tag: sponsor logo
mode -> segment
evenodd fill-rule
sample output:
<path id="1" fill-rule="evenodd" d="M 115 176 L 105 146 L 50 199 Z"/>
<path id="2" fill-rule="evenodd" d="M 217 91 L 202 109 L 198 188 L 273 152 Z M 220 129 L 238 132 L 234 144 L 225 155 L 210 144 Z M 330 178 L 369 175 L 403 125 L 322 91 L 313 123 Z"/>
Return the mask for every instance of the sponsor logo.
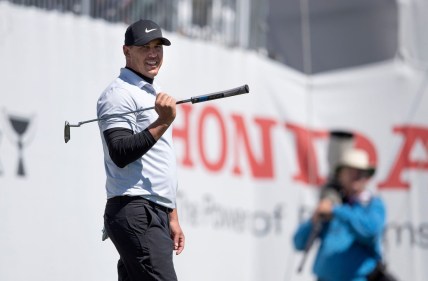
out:
<path id="1" fill-rule="evenodd" d="M 173 133 L 175 144 L 181 145 L 183 149 L 179 150 L 178 161 L 182 168 L 190 170 L 200 166 L 208 172 L 217 173 L 222 172 L 231 174 L 235 177 L 250 177 L 256 180 L 271 181 L 277 180 L 280 175 L 284 174 L 284 167 L 276 166 L 276 159 L 281 157 L 296 163 L 296 169 L 290 171 L 289 177 L 295 182 L 307 186 L 319 186 L 326 182 L 327 176 L 321 165 L 324 155 L 321 150 L 319 144 L 328 145 L 330 132 L 325 128 L 308 128 L 301 124 L 280 120 L 270 117 L 258 116 L 251 120 L 239 113 L 227 114 L 222 112 L 217 106 L 206 106 L 199 110 L 189 105 L 182 105 L 180 109 L 182 117 L 180 121 L 175 122 Z M 410 190 L 413 182 L 404 175 L 410 171 L 428 172 L 428 159 L 424 156 L 428 154 L 428 127 L 411 124 L 398 124 L 389 128 L 390 137 L 399 138 L 403 141 L 386 155 L 379 155 L 380 147 L 377 147 L 373 137 L 357 130 L 349 131 L 354 135 L 353 147 L 365 150 L 368 154 L 371 165 L 379 167 L 380 162 L 391 161 L 385 168 L 386 172 L 376 178 L 375 186 L 382 191 Z M 206 144 L 205 138 L 214 131 L 219 140 L 215 146 Z M 289 143 L 277 143 L 278 134 L 291 139 Z M 211 158 L 210 152 L 217 148 L 217 153 Z M 290 149 L 285 153 L 281 154 L 280 150 Z"/>
<path id="2" fill-rule="evenodd" d="M 1 122 L 4 127 L 0 134 L 0 141 L 1 141 L 3 134 L 12 142 L 13 142 L 17 150 L 17 158 L 18 158 L 16 170 L 16 175 L 19 177 L 25 177 L 27 174 L 24 157 L 24 151 L 26 147 L 30 144 L 33 139 L 34 133 L 34 117 L 17 114 L 10 113 L 5 110 L 3 110 L 2 122 Z M 0 162 L 0 176 L 4 174 L 5 171 Z"/>
<path id="3" fill-rule="evenodd" d="M 148 33 L 149 33 L 156 30 L 156 28 L 152 29 L 147 29 L 146 27 L 145 32 Z"/>

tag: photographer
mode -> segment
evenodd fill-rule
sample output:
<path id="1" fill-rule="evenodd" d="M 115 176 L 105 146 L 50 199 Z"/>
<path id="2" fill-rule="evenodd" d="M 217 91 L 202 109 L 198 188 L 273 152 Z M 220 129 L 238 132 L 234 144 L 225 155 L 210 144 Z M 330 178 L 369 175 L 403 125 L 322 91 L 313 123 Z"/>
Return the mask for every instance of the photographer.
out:
<path id="1" fill-rule="evenodd" d="M 373 195 L 366 187 L 375 170 L 369 163 L 368 155 L 365 151 L 357 149 L 348 149 L 338 163 L 332 187 L 326 187 L 321 194 L 321 199 L 313 214 L 311 219 L 300 225 L 294 236 L 294 245 L 297 250 L 308 250 L 308 243 L 312 244 L 314 238 L 320 238 L 320 244 L 313 267 L 313 271 L 319 281 L 354 281 L 373 280 L 367 277 L 378 271 L 381 259 L 381 240 L 385 222 L 385 209 L 383 201 L 378 197 Z"/>

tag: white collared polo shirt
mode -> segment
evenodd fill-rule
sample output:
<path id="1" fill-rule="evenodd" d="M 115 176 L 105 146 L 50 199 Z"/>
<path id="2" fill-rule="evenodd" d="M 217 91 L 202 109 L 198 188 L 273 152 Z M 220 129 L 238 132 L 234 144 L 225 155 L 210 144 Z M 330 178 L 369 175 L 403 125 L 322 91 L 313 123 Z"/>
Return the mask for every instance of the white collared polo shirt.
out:
<path id="1" fill-rule="evenodd" d="M 122 128 L 131 129 L 135 134 L 144 130 L 157 119 L 158 115 L 154 109 L 141 112 L 133 113 L 98 121 L 103 147 L 106 176 L 106 186 L 107 198 L 118 196 L 142 196 L 161 205 L 171 208 L 176 208 L 177 174 L 176 160 L 172 137 L 172 126 L 168 129 L 149 151 L 140 158 L 121 169 L 111 160 L 104 136 L 103 131 L 113 128 Z M 156 90 L 139 76 L 126 68 L 122 68 L 120 74 L 104 91 L 98 99 L 97 108 L 97 118 L 104 118 L 108 116 L 154 106 L 156 97 Z"/>

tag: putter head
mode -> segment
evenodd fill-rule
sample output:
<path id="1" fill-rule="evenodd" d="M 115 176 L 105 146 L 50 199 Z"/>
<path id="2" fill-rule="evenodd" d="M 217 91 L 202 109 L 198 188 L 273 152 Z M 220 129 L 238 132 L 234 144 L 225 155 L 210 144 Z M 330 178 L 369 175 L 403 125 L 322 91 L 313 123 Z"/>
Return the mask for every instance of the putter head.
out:
<path id="1" fill-rule="evenodd" d="M 68 121 L 65 121 L 64 134 L 64 138 L 66 144 L 70 139 L 70 126 Z"/>

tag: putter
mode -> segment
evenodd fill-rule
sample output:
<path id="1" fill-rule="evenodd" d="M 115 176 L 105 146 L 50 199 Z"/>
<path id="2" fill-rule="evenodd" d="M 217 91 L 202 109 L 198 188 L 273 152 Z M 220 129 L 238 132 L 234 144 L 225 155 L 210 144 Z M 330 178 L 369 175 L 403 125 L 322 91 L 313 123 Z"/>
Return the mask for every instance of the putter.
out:
<path id="1" fill-rule="evenodd" d="M 197 103 L 218 99 L 229 97 L 237 95 L 249 93 L 249 87 L 246 83 L 245 85 L 235 88 L 223 91 L 213 93 L 205 95 L 202 95 L 183 100 L 177 101 L 176 104 L 188 103 L 191 102 L 192 104 Z M 67 121 L 65 121 L 64 132 L 64 139 L 66 144 L 70 139 L 70 127 L 80 127 L 81 125 L 97 121 L 105 120 L 110 118 L 117 117 L 133 113 L 145 111 L 154 109 L 156 107 L 152 107 L 144 108 L 140 109 L 119 114 L 114 114 L 100 118 L 83 121 L 79 122 L 76 124 L 71 124 Z"/>

